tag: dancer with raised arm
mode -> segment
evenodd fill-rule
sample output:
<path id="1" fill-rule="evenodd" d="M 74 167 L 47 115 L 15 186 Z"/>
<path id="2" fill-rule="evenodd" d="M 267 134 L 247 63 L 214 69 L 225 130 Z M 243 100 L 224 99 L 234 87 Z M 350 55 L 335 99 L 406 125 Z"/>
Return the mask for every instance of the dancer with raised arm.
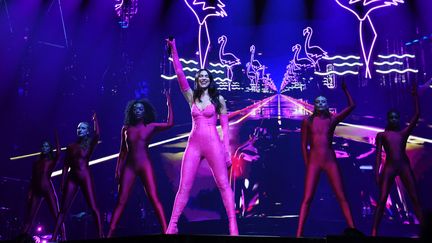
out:
<path id="1" fill-rule="evenodd" d="M 159 123 L 155 122 L 155 111 L 151 104 L 145 100 L 133 100 L 129 102 L 126 108 L 124 125 L 121 131 L 121 145 L 115 175 L 116 178 L 119 182 L 119 195 L 117 203 L 111 219 L 108 237 L 112 236 L 123 211 L 126 203 L 130 195 L 130 192 L 137 176 L 139 176 L 144 186 L 146 193 L 154 207 L 160 224 L 162 228 L 162 232 L 165 233 L 167 226 L 166 219 L 163 207 L 158 196 L 156 182 L 152 163 L 150 159 L 148 148 L 151 138 L 155 133 L 169 128 L 173 126 L 173 116 L 171 100 L 169 92 L 165 91 L 166 99 L 167 97 L 168 114 L 166 123 Z"/>
<path id="2" fill-rule="evenodd" d="M 65 216 L 66 216 L 78 191 L 79 187 L 82 189 L 87 202 L 91 208 L 97 228 L 99 238 L 103 238 L 103 229 L 99 210 L 96 203 L 94 188 L 93 178 L 90 171 L 89 162 L 91 156 L 98 142 L 100 135 L 99 127 L 96 113 L 94 113 L 92 118 L 94 122 L 94 132 L 93 136 L 90 136 L 90 125 L 86 122 L 79 122 L 77 129 L 78 140 L 67 147 L 63 170 L 62 173 L 62 183 L 61 187 L 63 192 L 62 199 L 61 208 L 57 218 L 56 226 L 53 233 L 52 240 L 56 240 L 58 235 L 59 228 L 63 224 Z"/>
<path id="3" fill-rule="evenodd" d="M 230 161 L 229 147 L 228 122 L 227 110 L 224 98 L 219 94 L 212 76 L 208 70 L 202 69 L 197 72 L 195 79 L 195 90 L 191 89 L 186 79 L 179 57 L 174 40 L 167 40 L 168 44 L 171 48 L 174 68 L 182 92 L 191 109 L 191 113 L 193 123 L 187 146 L 182 161 L 180 185 L 176 196 L 170 221 L 166 234 L 174 234 L 178 233 L 177 224 L 179 218 L 189 198 L 189 194 L 193 184 L 200 162 L 203 158 L 207 160 L 209 165 L 212 170 L 215 181 L 221 194 L 223 203 L 227 212 L 229 223 L 229 231 L 230 235 L 238 235 L 238 233 L 233 193 L 228 181 L 227 161 Z M 216 124 L 218 115 L 220 120 L 223 134 L 223 144 L 221 141 L 216 128 Z"/>
<path id="4" fill-rule="evenodd" d="M 55 152 L 50 143 L 47 140 L 42 143 L 40 156 L 33 165 L 32 174 L 28 196 L 27 211 L 22 231 L 28 235 L 33 225 L 43 199 L 47 201 L 50 211 L 56 220 L 59 210 L 58 199 L 51 179 L 51 175 L 57 164 L 60 158 L 60 145 L 57 131 L 55 132 L 56 148 Z M 61 236 L 62 240 L 66 240 L 66 238 L 64 223 L 61 226 Z"/>
<path id="5" fill-rule="evenodd" d="M 331 185 L 336 195 L 337 200 L 341 206 L 343 214 L 350 228 L 355 228 L 352 215 L 344 191 L 340 171 L 336 160 L 336 156 L 332 146 L 332 141 L 337 124 L 347 117 L 355 109 L 355 104 L 350 94 L 344 81 L 342 81 L 342 88 L 348 100 L 348 106 L 338 114 L 332 115 L 329 111 L 328 103 L 326 98 L 322 96 L 316 98 L 314 104 L 314 111 L 311 116 L 303 120 L 301 130 L 301 142 L 303 158 L 306 166 L 305 189 L 300 211 L 298 226 L 296 236 L 300 238 L 303 234 L 304 226 L 317 185 L 319 181 L 320 174 L 323 170 L 327 175 Z"/>
<path id="6" fill-rule="evenodd" d="M 376 149 L 377 153 L 375 170 L 376 176 L 376 180 L 379 186 L 380 194 L 375 213 L 372 231 L 372 236 L 376 236 L 390 190 L 395 180 L 395 176 L 399 176 L 411 199 L 414 207 L 414 212 L 421 224 L 423 220 L 423 216 L 417 193 L 414 174 L 411 168 L 409 159 L 406 153 L 406 147 L 408 138 L 417 124 L 420 114 L 419 100 L 417 92 L 417 84 L 413 83 L 413 93 L 415 108 L 415 113 L 407 127 L 403 129 L 400 128 L 400 116 L 398 111 L 394 110 L 390 110 L 387 114 L 387 125 L 384 132 L 381 132 L 376 135 Z M 382 150 L 383 146 L 386 156 L 385 163 L 382 163 Z"/>

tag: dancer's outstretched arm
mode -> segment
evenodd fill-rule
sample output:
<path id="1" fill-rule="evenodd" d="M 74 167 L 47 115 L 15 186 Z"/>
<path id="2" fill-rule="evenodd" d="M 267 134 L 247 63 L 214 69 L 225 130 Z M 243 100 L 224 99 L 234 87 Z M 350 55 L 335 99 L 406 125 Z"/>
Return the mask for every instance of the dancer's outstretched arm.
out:
<path id="1" fill-rule="evenodd" d="M 355 104 L 350 93 L 347 88 L 347 86 L 345 82 L 345 80 L 343 80 L 342 83 L 342 89 L 344 92 L 347 98 L 348 102 L 348 106 L 335 116 L 335 121 L 338 123 L 342 121 L 354 110 L 356 105 Z"/>
<path id="2" fill-rule="evenodd" d="M 185 75 L 183 69 L 176 47 L 175 39 L 171 40 L 166 40 L 171 50 L 171 51 L 173 62 L 174 69 L 177 76 L 178 82 L 181 90 L 185 98 L 190 105 L 192 105 L 193 99 L 193 94 L 192 90 L 189 85 Z"/>
<path id="3" fill-rule="evenodd" d="M 420 114 L 420 110 L 419 99 L 417 91 L 417 84 L 415 81 L 413 84 L 412 90 L 412 94 L 414 98 L 415 111 L 414 115 L 409 123 L 409 125 L 402 131 L 408 136 L 412 132 L 416 125 L 419 119 Z"/>
<path id="4" fill-rule="evenodd" d="M 165 90 L 164 93 L 166 97 L 167 101 L 168 114 L 167 115 L 167 122 L 165 123 L 152 123 L 153 127 L 154 125 L 157 130 L 164 130 L 170 128 L 174 125 L 173 120 L 173 115 L 172 104 L 170 95 L 169 91 Z"/>
<path id="5" fill-rule="evenodd" d="M 231 161 L 231 152 L 229 144 L 230 137 L 229 134 L 229 122 L 227 112 L 226 104 L 225 99 L 221 96 L 219 96 L 219 100 L 221 104 L 220 117 L 220 122 L 222 130 L 223 138 L 222 140 L 224 145 L 226 156 L 227 161 Z"/>
<path id="6" fill-rule="evenodd" d="M 61 150 L 58 134 L 57 128 L 55 131 L 55 136 L 56 148 L 55 159 L 54 157 L 55 164 L 56 162 L 57 163 L 60 157 Z M 53 166 L 55 167 L 56 164 Z"/>
<path id="7" fill-rule="evenodd" d="M 94 128 L 94 134 L 90 144 L 90 148 L 88 155 L 90 156 L 93 152 L 94 149 L 98 143 L 98 142 L 100 138 L 100 130 L 99 123 L 96 112 L 94 112 L 92 117 Z"/>
<path id="8" fill-rule="evenodd" d="M 92 119 L 94 123 L 94 130 L 95 136 L 98 140 L 100 137 L 100 129 L 98 120 L 96 112 L 94 112 L 92 118 Z M 97 143 L 99 141 L 96 141 L 96 145 Z"/>

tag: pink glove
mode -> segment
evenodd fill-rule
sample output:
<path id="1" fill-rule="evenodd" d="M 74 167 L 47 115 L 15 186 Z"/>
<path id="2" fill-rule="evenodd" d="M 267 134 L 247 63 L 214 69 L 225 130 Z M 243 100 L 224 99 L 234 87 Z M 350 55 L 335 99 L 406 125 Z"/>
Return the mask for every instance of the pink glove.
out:
<path id="1" fill-rule="evenodd" d="M 228 115 L 226 114 L 221 114 L 220 117 L 220 122 L 222 130 L 223 138 L 223 143 L 225 151 L 227 165 L 228 167 L 231 166 L 232 162 L 231 159 L 229 141 L 229 128 Z"/>

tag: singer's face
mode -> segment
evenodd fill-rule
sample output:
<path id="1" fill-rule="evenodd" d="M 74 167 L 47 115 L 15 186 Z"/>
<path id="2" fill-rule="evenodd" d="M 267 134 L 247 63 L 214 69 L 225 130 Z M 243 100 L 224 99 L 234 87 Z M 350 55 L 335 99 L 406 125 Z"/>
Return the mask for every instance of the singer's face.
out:
<path id="1" fill-rule="evenodd" d="M 206 89 L 210 85 L 210 81 L 208 72 L 205 70 L 203 70 L 198 73 L 198 84 L 202 89 Z"/>

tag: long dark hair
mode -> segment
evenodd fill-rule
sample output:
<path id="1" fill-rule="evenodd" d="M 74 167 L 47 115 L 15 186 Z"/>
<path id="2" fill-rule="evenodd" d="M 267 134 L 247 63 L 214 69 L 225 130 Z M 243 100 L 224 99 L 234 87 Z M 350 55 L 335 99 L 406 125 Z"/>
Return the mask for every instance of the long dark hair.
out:
<path id="1" fill-rule="evenodd" d="M 146 125 L 155 121 L 156 119 L 156 113 L 154 108 L 150 102 L 144 99 L 139 99 L 141 100 L 133 100 L 129 101 L 127 105 L 124 113 L 125 113 L 124 125 L 136 125 L 140 120 L 136 119 L 135 115 L 133 113 L 133 106 L 138 103 L 141 103 L 144 107 L 145 115 L 144 113 L 143 120 L 142 118 L 144 124 Z"/>
<path id="2" fill-rule="evenodd" d="M 217 86 L 212 75 L 208 69 L 201 69 L 196 73 L 195 78 L 193 96 L 193 101 L 197 100 L 201 102 L 200 96 L 204 93 L 205 89 L 201 88 L 198 82 L 199 73 L 202 71 L 206 71 L 207 72 L 209 77 L 210 83 L 207 89 L 211 100 L 211 103 L 216 106 L 216 110 L 218 114 L 220 114 L 221 106 L 222 106 L 219 100 L 219 92 L 217 88 Z"/>

